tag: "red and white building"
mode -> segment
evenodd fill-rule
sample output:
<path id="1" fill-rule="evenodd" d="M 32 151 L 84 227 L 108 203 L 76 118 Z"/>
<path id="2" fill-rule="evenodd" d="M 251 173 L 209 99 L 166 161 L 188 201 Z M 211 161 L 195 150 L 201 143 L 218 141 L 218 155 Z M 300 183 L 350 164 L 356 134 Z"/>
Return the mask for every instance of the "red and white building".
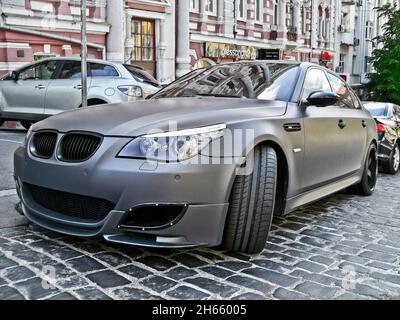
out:
<path id="1" fill-rule="evenodd" d="M 211 64 L 246 59 L 292 59 L 303 61 L 323 62 L 333 69 L 351 74 L 356 72 L 354 65 L 362 65 L 362 55 L 368 56 L 371 52 L 358 51 L 353 39 L 364 35 L 355 31 L 345 39 L 347 29 L 362 29 L 361 18 L 357 19 L 356 1 L 333 0 L 87 0 L 88 11 L 89 56 L 123 62 L 130 62 L 141 66 L 157 77 L 161 83 L 167 83 L 195 68 Z M 0 75 L 30 62 L 48 56 L 77 56 L 80 52 L 80 0 L 0 0 Z M 379 26 L 369 18 L 368 27 L 375 29 Z M 362 0 L 368 4 L 373 0 Z"/>
<path id="2" fill-rule="evenodd" d="M 0 0 L 0 74 L 4 74 L 25 64 L 46 57 L 63 56 L 78 56 L 80 52 L 80 1 L 74 0 Z M 107 36 L 110 27 L 106 22 L 106 0 L 93 0 L 87 2 L 89 56 L 95 58 L 105 58 Z"/>

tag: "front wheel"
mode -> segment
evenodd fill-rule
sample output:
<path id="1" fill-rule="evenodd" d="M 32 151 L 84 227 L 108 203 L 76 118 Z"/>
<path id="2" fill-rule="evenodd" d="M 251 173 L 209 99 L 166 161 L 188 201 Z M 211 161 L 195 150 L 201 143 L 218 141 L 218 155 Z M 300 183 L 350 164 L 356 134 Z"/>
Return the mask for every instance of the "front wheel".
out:
<path id="1" fill-rule="evenodd" d="M 377 149 L 375 145 L 371 143 L 368 153 L 361 182 L 357 184 L 354 188 L 356 193 L 360 195 L 367 196 L 372 195 L 375 190 L 377 180 L 378 176 L 378 166 Z"/>
<path id="2" fill-rule="evenodd" d="M 230 204 L 224 232 L 223 244 L 223 248 L 228 251 L 241 252 L 249 254 L 255 254 L 261 252 L 265 246 L 272 221 L 276 194 L 277 172 L 277 156 L 275 150 L 267 146 L 257 146 L 254 151 L 254 162 L 247 158 L 246 163 L 254 163 L 251 175 L 239 175 L 236 177 L 230 197 Z"/>
<path id="3" fill-rule="evenodd" d="M 390 155 L 390 157 L 388 161 L 383 163 L 382 166 L 383 171 L 386 173 L 394 175 L 395 174 L 399 171 L 400 165 L 400 149 L 399 144 L 396 143 Z"/>

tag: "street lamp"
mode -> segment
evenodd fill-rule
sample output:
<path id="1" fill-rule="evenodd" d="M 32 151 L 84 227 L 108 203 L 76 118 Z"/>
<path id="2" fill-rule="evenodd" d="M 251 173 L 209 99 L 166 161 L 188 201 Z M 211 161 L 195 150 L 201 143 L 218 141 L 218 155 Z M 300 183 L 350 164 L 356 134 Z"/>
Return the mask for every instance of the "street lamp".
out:
<path id="1" fill-rule="evenodd" d="M 83 108 L 87 107 L 87 97 L 88 93 L 87 86 L 87 74 L 88 76 L 87 67 L 87 31 L 86 27 L 87 21 L 87 17 L 86 13 L 87 11 L 87 7 L 86 0 L 81 0 L 81 64 L 82 62 L 81 69 L 81 74 L 82 84 L 81 82 L 82 90 L 82 106 Z"/>

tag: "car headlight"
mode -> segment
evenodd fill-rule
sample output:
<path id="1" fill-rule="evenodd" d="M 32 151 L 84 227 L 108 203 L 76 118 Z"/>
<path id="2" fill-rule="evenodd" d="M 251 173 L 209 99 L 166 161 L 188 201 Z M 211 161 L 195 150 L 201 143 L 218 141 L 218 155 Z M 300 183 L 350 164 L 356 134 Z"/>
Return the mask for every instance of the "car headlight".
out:
<path id="1" fill-rule="evenodd" d="M 23 146 L 26 147 L 27 147 L 29 141 L 33 133 L 32 129 L 29 129 L 26 134 L 24 139 Z"/>
<path id="2" fill-rule="evenodd" d="M 119 86 L 118 89 L 124 94 L 131 97 L 143 97 L 143 91 L 141 87 L 133 85 L 126 85 L 124 86 Z"/>
<path id="3" fill-rule="evenodd" d="M 213 141 L 224 136 L 226 128 L 226 124 L 220 124 L 211 126 L 193 129 L 170 132 L 145 135 L 134 139 L 123 148 L 118 155 L 118 157 L 131 158 L 136 158 L 161 161 L 170 162 L 177 162 L 187 160 L 197 155 Z"/>

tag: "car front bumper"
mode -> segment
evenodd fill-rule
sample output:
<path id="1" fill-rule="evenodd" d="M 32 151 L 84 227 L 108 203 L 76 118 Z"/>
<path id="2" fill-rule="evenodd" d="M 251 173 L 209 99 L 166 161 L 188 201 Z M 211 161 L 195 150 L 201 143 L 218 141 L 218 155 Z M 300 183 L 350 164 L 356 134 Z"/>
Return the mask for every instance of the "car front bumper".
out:
<path id="1" fill-rule="evenodd" d="M 14 155 L 14 171 L 18 193 L 21 199 L 23 213 L 30 221 L 43 227 L 67 235 L 85 237 L 102 237 L 108 241 L 125 244 L 154 247 L 177 247 L 215 246 L 221 244 L 228 206 L 229 197 L 237 166 L 234 161 L 230 164 L 194 164 L 145 162 L 145 160 L 116 158 L 117 153 L 131 139 L 123 138 L 104 138 L 101 147 L 90 160 L 80 163 L 64 163 L 55 158 L 46 160 L 33 157 L 25 147 L 18 148 Z M 50 210 L 36 202 L 27 184 L 62 192 L 104 199 L 113 203 L 115 207 L 101 220 L 85 219 Z M 145 205 L 162 205 L 165 204 L 183 204 L 186 209 L 182 217 L 178 221 L 159 228 L 126 229 L 120 226 L 133 209 Z"/>

